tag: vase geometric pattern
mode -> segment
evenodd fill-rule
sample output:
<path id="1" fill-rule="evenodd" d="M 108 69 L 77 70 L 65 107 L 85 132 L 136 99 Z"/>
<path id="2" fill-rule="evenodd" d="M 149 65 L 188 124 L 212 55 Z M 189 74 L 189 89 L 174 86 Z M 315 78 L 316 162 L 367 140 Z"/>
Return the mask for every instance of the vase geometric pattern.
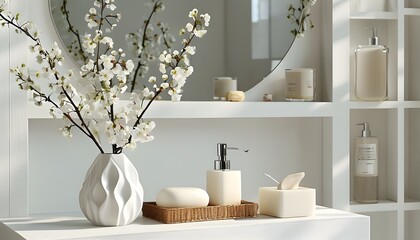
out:
<path id="1" fill-rule="evenodd" d="M 79 205 L 86 218 L 94 224 L 101 226 L 118 226 L 130 224 L 140 215 L 143 203 L 144 192 L 142 186 L 139 181 L 137 170 L 127 157 L 123 154 L 99 154 L 89 169 L 87 173 L 79 195 Z"/>

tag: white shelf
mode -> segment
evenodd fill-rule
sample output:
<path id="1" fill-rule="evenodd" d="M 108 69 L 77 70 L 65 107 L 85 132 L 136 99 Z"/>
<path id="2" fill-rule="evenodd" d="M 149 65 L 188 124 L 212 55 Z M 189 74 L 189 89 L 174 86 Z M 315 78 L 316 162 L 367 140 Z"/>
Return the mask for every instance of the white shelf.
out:
<path id="1" fill-rule="evenodd" d="M 413 199 L 413 202 L 406 202 L 404 205 L 404 210 L 420 210 L 420 201 L 414 201 Z"/>
<path id="2" fill-rule="evenodd" d="M 373 204 L 363 204 L 353 203 L 353 201 L 350 205 L 350 208 L 351 212 L 361 213 L 374 212 L 390 211 L 394 211 L 398 210 L 398 206 L 396 202 L 385 200 L 381 200 L 377 203 Z"/>
<path id="3" fill-rule="evenodd" d="M 420 108 L 420 101 L 406 101 L 401 105 L 405 108 Z"/>
<path id="4" fill-rule="evenodd" d="M 333 108 L 331 103 L 327 102 L 210 102 L 192 102 L 186 101 L 177 102 L 165 101 L 155 101 L 145 115 L 148 118 L 156 119 L 161 118 L 247 118 L 299 117 L 331 117 L 333 114 Z M 28 102 L 28 119 L 53 119 L 49 112 L 49 108 L 47 104 L 40 106 L 35 106 L 32 102 Z M 129 104 L 128 101 L 121 100 L 116 108 Z"/>
<path id="5" fill-rule="evenodd" d="M 198 239 L 286 239 L 293 240 L 297 239 L 350 240 L 354 239 L 363 240 L 369 239 L 369 217 L 363 216 L 318 206 L 314 217 L 289 218 L 276 218 L 260 215 L 256 218 L 202 222 L 178 224 L 163 224 L 150 219 L 141 217 L 130 225 L 118 227 L 100 227 L 94 226 L 83 217 L 73 215 L 61 216 L 41 216 L 3 220 L 4 225 L 0 222 L 0 236 L 4 239 L 12 240 L 19 239 L 19 235 L 28 240 L 93 239 L 121 240 L 126 239 Z"/>
<path id="6" fill-rule="evenodd" d="M 405 8 L 403 12 L 405 14 L 403 15 L 414 16 L 420 16 L 420 9 L 418 8 Z"/>
<path id="7" fill-rule="evenodd" d="M 399 15 L 395 12 L 360 12 L 356 13 L 353 13 L 350 17 L 351 20 L 397 20 L 398 16 Z"/>
<path id="8" fill-rule="evenodd" d="M 351 101 L 349 104 L 350 109 L 394 109 L 398 108 L 399 104 L 399 102 L 397 101 L 391 101 L 373 102 L 367 102 Z"/>

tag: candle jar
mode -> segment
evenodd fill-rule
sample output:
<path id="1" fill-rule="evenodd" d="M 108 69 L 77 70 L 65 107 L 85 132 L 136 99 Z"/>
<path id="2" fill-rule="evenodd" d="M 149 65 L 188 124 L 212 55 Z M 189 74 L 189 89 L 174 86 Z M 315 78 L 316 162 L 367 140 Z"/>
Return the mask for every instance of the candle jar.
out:
<path id="1" fill-rule="evenodd" d="M 227 94 L 231 91 L 237 91 L 237 80 L 236 78 L 228 77 L 217 77 L 215 78 L 214 79 L 214 100 L 226 100 L 227 98 Z"/>
<path id="2" fill-rule="evenodd" d="M 297 68 L 295 69 L 286 69 L 285 78 L 286 85 L 285 90 L 286 101 L 315 101 L 315 89 L 314 70 L 310 68 Z"/>

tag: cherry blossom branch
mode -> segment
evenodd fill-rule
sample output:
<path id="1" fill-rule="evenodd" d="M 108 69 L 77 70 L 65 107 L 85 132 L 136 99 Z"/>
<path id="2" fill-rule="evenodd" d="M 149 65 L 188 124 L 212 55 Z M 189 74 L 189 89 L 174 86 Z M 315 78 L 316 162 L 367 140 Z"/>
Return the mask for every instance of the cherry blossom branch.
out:
<path id="1" fill-rule="evenodd" d="M 124 148 L 134 148 L 137 142 L 145 142 L 154 140 L 150 133 L 155 126 L 154 121 L 144 122 L 144 115 L 166 89 L 172 97 L 172 101 L 180 101 L 182 88 L 193 70 L 189 63 L 188 55 L 195 55 L 195 47 L 190 45 L 195 35 L 200 38 L 207 32 L 204 26 L 208 26 L 210 19 L 209 14 L 198 15 L 198 9 L 193 9 L 188 16 L 194 19 L 194 24 L 188 23 L 185 27 L 190 34 L 183 42 L 183 48 L 179 51 L 163 51 L 159 58 L 160 62 L 159 69 L 163 75 L 161 85 L 157 86 L 155 77 L 149 78 L 149 83 L 154 83 L 152 91 L 145 87 L 141 94 L 132 94 L 132 102 L 122 109 L 115 112 L 114 105 L 120 94 L 126 90 L 127 78 L 133 71 L 135 66 L 132 60 L 124 60 L 125 54 L 122 50 L 117 51 L 113 50 L 113 40 L 101 31 L 105 24 L 111 24 L 111 29 L 117 25 L 111 23 L 113 16 L 119 21 L 120 15 L 105 15 L 105 8 L 112 10 L 116 8 L 113 0 L 95 0 L 94 5 L 85 16 L 85 20 L 89 28 L 97 27 L 93 39 L 89 33 L 84 36 L 82 46 L 86 52 L 93 56 L 80 69 L 80 74 L 75 78 L 72 70 L 62 75 L 55 67 L 61 64 L 63 57 L 57 43 L 53 44 L 51 52 L 44 50 L 33 25 L 29 23 L 19 25 L 18 20 L 18 15 L 10 17 L 0 15 L 0 24 L 15 27 L 17 32 L 23 33 L 34 41 L 35 45 L 31 46 L 31 50 L 37 54 L 36 59 L 38 63 L 45 64 L 41 71 L 34 74 L 24 73 L 19 67 L 13 70 L 22 89 L 32 91 L 34 99 L 39 98 L 41 102 L 47 102 L 51 104 L 50 112 L 56 118 L 61 117 L 68 122 L 60 129 L 63 135 L 71 137 L 71 129 L 75 127 L 92 140 L 100 151 L 104 154 L 99 138 L 104 133 L 114 153 L 121 153 Z M 32 77 L 51 79 L 49 87 L 59 95 L 56 96 L 52 94 L 48 96 L 42 92 Z M 101 118 L 93 119 L 93 111 Z M 101 49 L 100 44 L 105 44 L 104 54 Z M 0 14 L 4 11 L 0 5 Z M 166 47 L 169 43 L 164 39 Z M 95 14 L 99 8 L 100 14 Z M 145 99 L 150 99 L 146 104 Z M 163 32 L 164 26 L 160 26 Z"/>
<path id="2" fill-rule="evenodd" d="M 77 124 L 70 115 L 63 112 L 64 116 L 81 130 L 86 136 L 90 138 L 99 149 L 101 153 L 104 153 L 103 149 L 95 137 L 85 123 L 84 119 L 73 100 L 63 86 L 62 91 L 71 104 L 74 110 L 78 116 L 80 121 L 81 121 L 81 125 Z M 6 18 L 0 11 L 0 18 L 4 20 L 7 25 L 15 27 L 19 31 L 23 33 L 35 42 L 37 46 L 42 46 L 40 39 L 35 37 L 30 34 L 28 30 L 23 27 L 26 24 L 20 25 L 17 23 L 17 19 L 15 17 L 11 18 Z M 46 59 L 51 70 L 55 69 L 55 65 L 54 61 L 50 57 L 49 52 L 45 50 L 39 51 L 44 57 Z M 55 107 L 59 109 L 58 104 L 52 101 L 50 97 L 45 98 Z M 39 91 L 32 87 L 31 86 L 30 90 L 35 90 L 39 96 L 46 96 L 45 94 Z M 54 75 L 55 80 L 59 81 L 60 77 L 56 71 L 53 75 Z M 27 81 L 27 79 L 23 79 L 21 76 L 17 76 L 23 81 Z"/>
<path id="3" fill-rule="evenodd" d="M 133 92 L 135 88 L 136 84 L 137 77 L 139 73 L 139 71 L 143 65 L 141 60 L 142 58 L 142 56 L 145 52 L 146 45 L 145 44 L 148 39 L 147 32 L 147 30 L 152 18 L 159 8 L 163 2 L 157 1 L 154 5 L 151 12 L 148 17 L 144 22 L 143 32 L 142 37 L 142 41 L 141 46 L 142 50 L 137 57 L 139 60 L 133 76 L 133 78 L 131 82 L 131 87 L 130 92 Z"/>
<path id="4" fill-rule="evenodd" d="M 67 4 L 68 0 L 63 0 L 62 11 L 62 12 L 64 15 L 69 28 L 68 28 L 70 32 L 72 32 L 75 36 L 77 40 L 79 50 L 78 51 L 82 58 L 84 63 L 86 63 L 88 59 L 88 58 L 83 50 L 82 42 L 80 36 L 79 31 L 76 29 L 74 27 L 71 23 L 69 15 L 69 11 L 67 9 Z"/>

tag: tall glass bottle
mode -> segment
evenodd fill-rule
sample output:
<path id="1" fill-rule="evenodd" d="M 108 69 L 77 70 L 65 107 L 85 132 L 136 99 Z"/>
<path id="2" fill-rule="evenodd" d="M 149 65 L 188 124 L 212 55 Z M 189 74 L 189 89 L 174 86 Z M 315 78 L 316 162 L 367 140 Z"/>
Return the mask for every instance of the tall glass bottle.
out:
<path id="1" fill-rule="evenodd" d="M 379 39 L 377 36 L 376 28 L 372 28 L 372 37 L 369 38 L 369 45 L 360 45 L 355 51 L 355 85 L 354 94 L 357 100 L 366 101 L 382 101 L 388 99 L 388 57 L 389 49 L 383 45 L 379 45 Z"/>
<path id="2" fill-rule="evenodd" d="M 364 122 L 357 125 L 363 125 L 362 136 L 355 139 L 355 165 L 354 188 L 354 197 L 356 202 L 361 203 L 378 203 L 378 168 L 379 146 L 379 142 L 377 137 L 372 137 L 370 132 L 368 123 Z"/>

